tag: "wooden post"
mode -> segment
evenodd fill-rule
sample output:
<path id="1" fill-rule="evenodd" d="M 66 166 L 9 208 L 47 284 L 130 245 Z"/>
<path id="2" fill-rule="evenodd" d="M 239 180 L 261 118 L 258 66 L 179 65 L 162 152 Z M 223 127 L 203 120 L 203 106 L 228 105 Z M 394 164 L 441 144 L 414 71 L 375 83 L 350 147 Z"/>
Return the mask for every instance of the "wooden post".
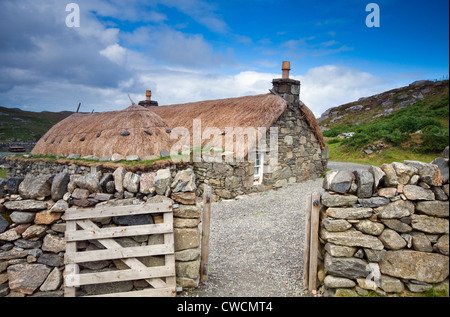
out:
<path id="1" fill-rule="evenodd" d="M 210 229 L 210 216 L 211 200 L 211 196 L 212 190 L 210 186 L 204 183 L 203 203 L 202 224 L 201 254 L 200 275 L 200 282 L 206 282 L 208 279 L 208 269 L 209 251 Z"/>
<path id="2" fill-rule="evenodd" d="M 305 219 L 305 227 L 304 246 L 304 250 L 303 273 L 303 290 L 305 290 L 309 289 L 309 272 L 310 250 L 311 227 L 311 217 L 312 207 L 311 196 L 309 196 L 306 202 Z"/>
<path id="3" fill-rule="evenodd" d="M 312 291 L 317 289 L 317 274 L 318 254 L 319 238 L 318 240 L 319 221 L 320 201 L 321 197 L 320 193 L 314 193 L 311 197 L 312 210 L 311 215 L 311 219 L 310 252 L 309 271 L 309 275 L 308 290 Z"/>

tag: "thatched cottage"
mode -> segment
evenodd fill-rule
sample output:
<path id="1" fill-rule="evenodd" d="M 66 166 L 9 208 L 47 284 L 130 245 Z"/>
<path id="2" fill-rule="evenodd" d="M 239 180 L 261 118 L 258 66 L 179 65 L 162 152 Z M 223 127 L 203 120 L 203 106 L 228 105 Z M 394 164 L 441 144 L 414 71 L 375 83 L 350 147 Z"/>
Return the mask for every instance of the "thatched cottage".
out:
<path id="1" fill-rule="evenodd" d="M 283 62 L 283 78 L 273 80 L 273 88 L 266 94 L 165 106 L 158 106 L 157 102 L 150 100 L 151 93 L 147 91 L 147 100 L 120 111 L 86 114 L 76 113 L 58 123 L 41 138 L 33 150 L 31 154 L 44 155 L 65 155 L 76 154 L 105 158 L 118 154 L 125 156 L 134 155 L 144 158 L 170 152 L 184 153 L 194 151 L 185 157 L 191 160 L 199 183 L 209 183 L 213 188 L 215 198 L 231 198 L 244 193 L 281 187 L 290 183 L 301 182 L 318 176 L 326 169 L 328 158 L 328 151 L 318 124 L 312 112 L 300 100 L 300 82 L 289 78 L 290 62 Z"/>

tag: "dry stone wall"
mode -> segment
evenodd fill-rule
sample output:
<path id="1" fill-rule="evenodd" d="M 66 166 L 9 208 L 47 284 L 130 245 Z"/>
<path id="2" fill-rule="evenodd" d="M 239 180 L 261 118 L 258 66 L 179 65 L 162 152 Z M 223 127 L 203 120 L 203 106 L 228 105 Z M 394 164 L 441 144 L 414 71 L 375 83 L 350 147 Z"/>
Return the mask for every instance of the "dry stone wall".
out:
<path id="1" fill-rule="evenodd" d="M 356 170 L 352 172 L 334 170 L 327 172 L 323 186 L 325 190 L 321 198 L 322 203 L 319 239 L 321 243 L 321 263 L 318 276 L 325 296 L 349 296 L 365 295 L 371 290 L 383 295 L 401 293 L 406 290 L 412 292 L 422 292 L 435 287 L 448 287 L 449 261 L 449 167 L 448 158 L 438 158 L 430 164 L 413 161 L 395 162 L 391 164 L 384 164 L 380 167 L 372 166 L 367 170 Z"/>
<path id="2" fill-rule="evenodd" d="M 63 219 L 64 212 L 71 207 L 86 208 L 86 213 L 93 206 L 112 206 L 159 203 L 165 201 L 173 202 L 177 286 L 196 288 L 199 282 L 200 254 L 200 221 L 201 210 L 196 200 L 196 192 L 195 176 L 192 169 L 183 169 L 167 168 L 140 174 L 127 171 L 123 166 L 113 170 L 103 170 L 98 166 L 84 168 L 82 174 L 74 173 L 79 166 L 73 169 L 67 168 L 56 174 L 28 174 L 24 177 L 17 177 L 1 181 L 0 201 L 0 296 L 63 296 L 64 255 L 66 246 L 64 237 L 66 225 Z M 146 282 L 140 281 L 96 285 L 79 288 L 79 295 L 88 294 L 99 294 L 112 291 L 123 292 L 146 287 Z M 96 225 L 102 226 L 129 225 L 159 223 L 162 219 L 161 215 L 141 217 L 137 216 L 115 217 L 103 220 Z M 107 270 L 113 268 L 122 269 L 120 261 L 98 261 L 80 264 L 81 272 L 86 271 Z M 121 238 L 120 243 L 126 246 L 160 244 L 161 235 Z M 79 242 L 78 246 L 79 250 L 94 250 L 100 247 L 93 242 Z M 157 257 L 144 258 L 148 266 L 160 265 L 162 259 Z"/>

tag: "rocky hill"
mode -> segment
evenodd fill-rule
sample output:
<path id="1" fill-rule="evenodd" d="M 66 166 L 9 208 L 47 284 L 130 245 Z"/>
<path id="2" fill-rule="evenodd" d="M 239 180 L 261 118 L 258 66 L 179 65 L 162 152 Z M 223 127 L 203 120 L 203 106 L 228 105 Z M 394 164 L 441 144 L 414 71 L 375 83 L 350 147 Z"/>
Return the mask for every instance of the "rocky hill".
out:
<path id="1" fill-rule="evenodd" d="M 422 100 L 434 99 L 443 97 L 448 94 L 449 84 L 449 80 L 441 81 L 432 81 L 422 80 L 414 82 L 408 86 L 388 91 L 383 93 L 368 97 L 361 98 L 357 101 L 331 108 L 324 112 L 319 119 L 319 123 L 323 131 L 328 130 L 336 126 L 349 125 L 357 125 L 370 122 L 378 118 L 382 118 L 387 117 L 400 110 L 414 105 L 418 102 Z"/>
<path id="2" fill-rule="evenodd" d="M 19 143 L 24 143 L 36 141 L 52 127 L 56 123 L 69 116 L 72 112 L 65 111 L 63 112 L 35 112 L 25 111 L 15 108 L 14 109 L 8 108 L 0 107 L 0 143 L 6 143 L 10 144 Z"/>

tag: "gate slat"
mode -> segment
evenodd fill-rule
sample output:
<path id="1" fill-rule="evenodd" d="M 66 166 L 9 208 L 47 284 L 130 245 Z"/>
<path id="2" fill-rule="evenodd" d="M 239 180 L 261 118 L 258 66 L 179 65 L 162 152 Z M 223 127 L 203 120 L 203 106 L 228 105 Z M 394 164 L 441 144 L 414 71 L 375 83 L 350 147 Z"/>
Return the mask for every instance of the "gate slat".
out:
<path id="1" fill-rule="evenodd" d="M 174 253 L 173 245 L 165 244 L 160 245 L 156 245 L 135 247 L 131 247 L 123 248 L 123 247 L 111 249 L 101 250 L 88 251 L 73 253 L 68 254 L 65 258 L 65 262 L 66 264 L 90 262 L 108 260 L 132 258 L 161 255 L 172 254 Z"/>
<path id="2" fill-rule="evenodd" d="M 66 241 L 69 242 L 78 241 L 82 241 L 94 239 L 103 239 L 125 237 L 144 235 L 154 234 L 158 234 L 173 233 L 173 227 L 166 224 L 151 224 L 149 225 L 138 225 L 134 226 L 122 227 L 118 230 L 119 227 L 104 228 L 100 228 L 94 231 L 92 230 L 84 230 L 70 231 L 66 232 Z M 76 222 L 79 224 L 84 221 L 90 221 L 88 220 L 81 220 Z"/>
<path id="3" fill-rule="evenodd" d="M 144 209 L 141 205 L 133 205 L 110 207 L 100 207 L 92 209 L 88 209 L 70 208 L 66 210 L 65 214 L 62 218 L 67 221 L 68 220 L 79 220 L 97 218 L 102 218 L 118 216 L 124 216 L 144 214 L 163 213 L 172 212 L 172 206 L 162 203 L 156 204 L 147 204 Z"/>
<path id="4" fill-rule="evenodd" d="M 163 266 L 161 267 L 150 267 L 142 268 L 138 270 L 134 269 L 112 271 L 78 274 L 76 279 L 72 280 L 68 280 L 66 286 L 70 287 L 86 285 L 117 282 L 144 279 L 158 277 L 164 277 L 172 275 L 172 267 L 168 266 Z"/>

